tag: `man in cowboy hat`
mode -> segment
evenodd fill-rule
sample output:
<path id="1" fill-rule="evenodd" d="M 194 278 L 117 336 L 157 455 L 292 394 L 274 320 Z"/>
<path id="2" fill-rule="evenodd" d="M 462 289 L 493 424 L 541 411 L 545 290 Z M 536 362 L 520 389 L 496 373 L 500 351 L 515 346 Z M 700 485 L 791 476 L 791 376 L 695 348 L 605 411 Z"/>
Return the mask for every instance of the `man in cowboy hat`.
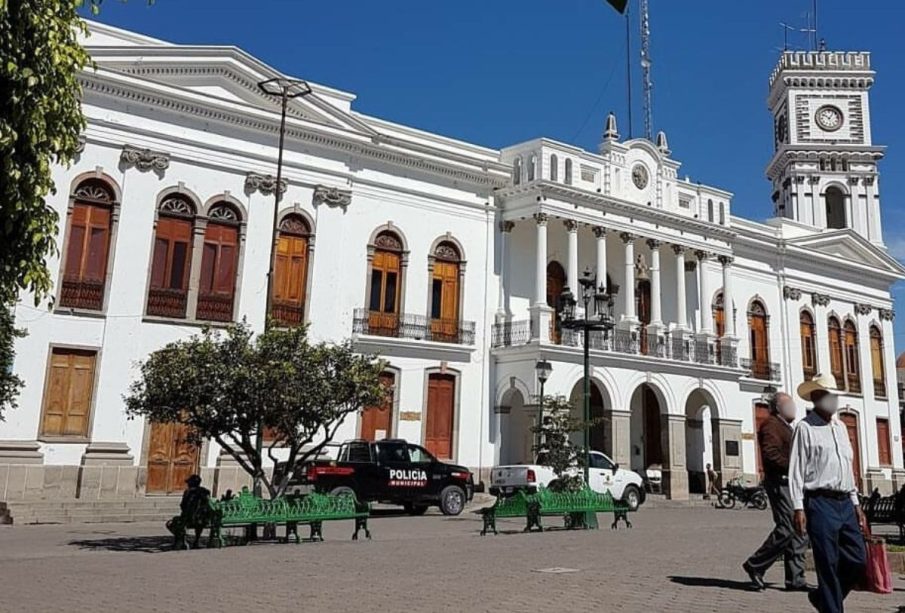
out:
<path id="1" fill-rule="evenodd" d="M 753 588 L 759 591 L 766 588 L 763 577 L 767 570 L 782 556 L 784 562 L 786 591 L 807 591 L 804 564 L 807 539 L 796 532 L 793 526 L 793 507 L 789 489 L 788 475 L 793 433 L 793 423 L 798 412 L 791 395 L 778 391 L 770 399 L 771 416 L 761 427 L 758 432 L 759 447 L 764 471 L 764 487 L 770 502 L 775 526 L 760 548 L 744 562 L 743 567 L 751 579 Z"/>
<path id="2" fill-rule="evenodd" d="M 798 424 L 794 433 L 789 472 L 789 486 L 794 510 L 794 524 L 799 535 L 808 534 L 813 552 L 819 587 L 808 595 L 811 603 L 821 613 L 843 612 L 843 600 L 863 574 L 866 556 L 863 533 L 865 518 L 860 506 L 852 468 L 853 452 L 845 426 L 835 416 L 839 404 L 838 391 L 833 377 L 820 374 L 798 386 L 798 394 L 803 400 L 814 403 L 814 410 Z"/>

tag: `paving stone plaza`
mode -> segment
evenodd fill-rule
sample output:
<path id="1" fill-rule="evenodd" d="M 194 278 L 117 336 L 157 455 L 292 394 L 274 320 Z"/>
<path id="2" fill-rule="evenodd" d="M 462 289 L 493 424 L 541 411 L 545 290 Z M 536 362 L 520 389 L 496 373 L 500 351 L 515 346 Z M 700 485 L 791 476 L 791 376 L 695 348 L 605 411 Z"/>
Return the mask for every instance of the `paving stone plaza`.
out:
<path id="1" fill-rule="evenodd" d="M 541 534 L 519 534 L 522 524 L 508 519 L 499 522 L 505 532 L 496 537 L 479 537 L 480 519 L 470 512 L 451 519 L 432 513 L 418 518 L 389 514 L 374 518 L 372 542 L 350 542 L 351 521 L 325 525 L 325 543 L 293 545 L 267 543 L 214 550 L 171 552 L 164 527 L 158 523 L 0 527 L 0 612 L 127 611 L 136 613 L 170 611 L 363 611 L 450 612 L 568 610 L 687 612 L 721 611 L 809 611 L 805 596 L 781 591 L 782 569 L 776 566 L 766 577 L 774 584 L 765 593 L 749 593 L 740 564 L 768 532 L 769 512 L 716 510 L 708 508 L 644 508 L 633 517 L 634 528 L 588 532 L 551 531 Z M 895 576 L 895 591 L 889 596 L 854 593 L 846 603 L 854 612 L 896 612 L 905 610 L 905 577 Z"/>

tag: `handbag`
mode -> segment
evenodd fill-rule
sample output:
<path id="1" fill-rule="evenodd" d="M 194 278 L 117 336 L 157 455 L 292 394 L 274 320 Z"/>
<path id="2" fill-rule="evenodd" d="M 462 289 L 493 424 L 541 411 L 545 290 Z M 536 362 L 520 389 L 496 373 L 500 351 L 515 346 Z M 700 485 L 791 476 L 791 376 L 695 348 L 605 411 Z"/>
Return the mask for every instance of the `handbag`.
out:
<path id="1" fill-rule="evenodd" d="M 864 576 L 855 588 L 859 590 L 882 594 L 887 594 L 893 592 L 892 576 L 888 559 L 886 545 L 884 539 L 872 535 L 868 529 L 865 533 L 866 562 Z"/>

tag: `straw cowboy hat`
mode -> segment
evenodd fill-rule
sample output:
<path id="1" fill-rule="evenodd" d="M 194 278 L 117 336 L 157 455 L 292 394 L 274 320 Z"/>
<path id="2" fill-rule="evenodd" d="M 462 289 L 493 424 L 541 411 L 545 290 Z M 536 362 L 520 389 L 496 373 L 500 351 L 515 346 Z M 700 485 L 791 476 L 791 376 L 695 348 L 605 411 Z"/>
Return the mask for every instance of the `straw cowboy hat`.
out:
<path id="1" fill-rule="evenodd" d="M 834 377 L 823 374 L 816 374 L 810 381 L 806 381 L 799 385 L 797 389 L 797 393 L 802 400 L 811 401 L 812 394 L 816 391 L 824 391 L 836 395 L 841 393 L 838 389 Z"/>

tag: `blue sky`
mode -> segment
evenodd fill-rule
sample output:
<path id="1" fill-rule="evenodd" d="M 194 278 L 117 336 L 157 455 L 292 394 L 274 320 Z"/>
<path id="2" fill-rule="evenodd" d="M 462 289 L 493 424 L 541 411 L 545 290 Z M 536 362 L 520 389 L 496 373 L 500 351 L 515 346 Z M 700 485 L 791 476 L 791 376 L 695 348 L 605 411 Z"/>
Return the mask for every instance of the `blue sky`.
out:
<path id="1" fill-rule="evenodd" d="M 607 110 L 616 112 L 623 137 L 627 135 L 624 20 L 602 0 L 458 0 L 454 1 L 276 0 L 158 0 L 150 7 L 140 0 L 123 3 L 106 0 L 99 20 L 179 43 L 236 45 L 286 73 L 358 94 L 355 108 L 362 112 L 491 147 L 501 147 L 541 135 L 596 150 Z M 767 79 L 784 41 L 780 21 L 803 28 L 812 0 L 729 1 L 725 0 L 651 0 L 655 130 L 666 130 L 674 157 L 684 163 L 679 174 L 735 192 L 733 213 L 760 220 L 771 214 L 770 186 L 763 173 L 772 150 L 772 121 L 766 106 Z M 904 2 L 819 1 L 818 27 L 830 50 L 870 50 L 877 78 L 872 94 L 873 143 L 889 146 L 880 181 L 886 243 L 894 255 L 905 260 L 905 210 L 899 204 L 905 194 L 905 125 L 899 113 L 905 88 Z M 905 348 L 905 309 L 899 309 L 896 349 Z M 640 91 L 635 90 L 635 137 L 641 133 Z M 790 47 L 805 48 L 805 35 L 790 32 Z M 898 284 L 895 295 L 905 299 L 905 284 Z M 638 83 L 637 55 L 631 58 Z M 637 22 L 632 31 L 637 52 Z"/>

